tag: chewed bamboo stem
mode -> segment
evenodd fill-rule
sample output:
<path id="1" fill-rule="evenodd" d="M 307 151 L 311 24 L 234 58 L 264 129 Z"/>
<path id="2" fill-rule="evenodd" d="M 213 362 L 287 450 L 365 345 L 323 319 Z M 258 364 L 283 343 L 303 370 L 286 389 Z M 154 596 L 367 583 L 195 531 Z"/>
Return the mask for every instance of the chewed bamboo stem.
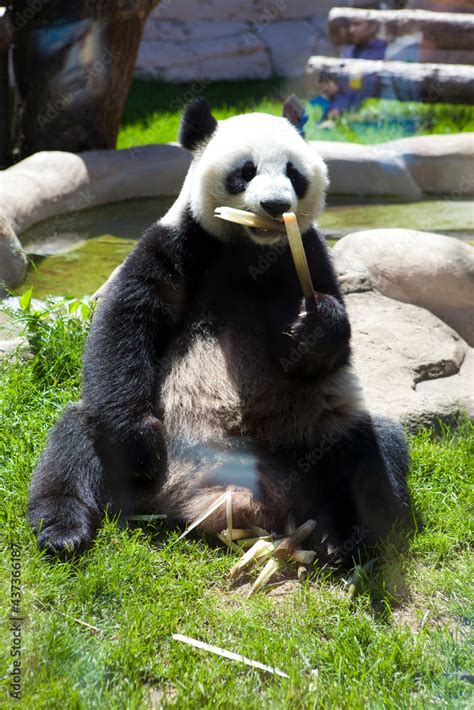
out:
<path id="1" fill-rule="evenodd" d="M 224 206 L 215 209 L 214 216 L 221 219 L 257 229 L 285 232 L 285 227 L 281 220 L 274 219 L 243 210 Z"/>

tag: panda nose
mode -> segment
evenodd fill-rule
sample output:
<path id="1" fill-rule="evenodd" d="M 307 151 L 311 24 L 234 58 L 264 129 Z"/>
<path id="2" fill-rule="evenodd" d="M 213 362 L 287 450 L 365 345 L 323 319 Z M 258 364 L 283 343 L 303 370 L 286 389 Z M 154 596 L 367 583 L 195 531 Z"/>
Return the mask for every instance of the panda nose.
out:
<path id="1" fill-rule="evenodd" d="M 260 204 L 266 212 L 270 214 L 274 218 L 279 217 L 290 209 L 292 203 L 284 201 L 260 201 Z"/>

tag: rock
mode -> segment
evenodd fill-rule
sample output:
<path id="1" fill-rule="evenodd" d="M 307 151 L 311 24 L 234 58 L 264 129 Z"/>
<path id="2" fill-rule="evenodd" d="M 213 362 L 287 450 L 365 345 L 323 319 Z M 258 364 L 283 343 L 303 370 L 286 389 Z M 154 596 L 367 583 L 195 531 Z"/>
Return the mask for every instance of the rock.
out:
<path id="1" fill-rule="evenodd" d="M 162 0 L 151 16 L 163 19 L 173 19 L 190 21 L 201 20 L 226 20 L 251 21 L 258 23 L 267 22 L 278 19 L 292 19 L 303 18 L 313 15 L 316 11 L 327 19 L 328 13 L 334 3 L 329 0 L 318 0 L 318 4 L 311 0 L 293 0 L 289 3 L 285 0 L 275 0 L 269 4 L 268 0 L 243 0 L 237 3 L 233 0 Z M 346 4 L 343 0 L 342 5 Z"/>
<path id="2" fill-rule="evenodd" d="M 84 209 L 107 203 L 140 197 L 173 196 L 178 194 L 190 163 L 190 154 L 178 145 L 162 145 L 140 146 L 126 150 L 112 151 L 93 151 L 77 154 L 54 151 L 37 153 L 6 170 L 0 172 L 0 194 L 2 198 L 0 211 L 18 235 L 33 224 L 49 217 L 70 211 Z"/>
<path id="3" fill-rule="evenodd" d="M 143 41 L 175 42 L 202 41 L 225 37 L 232 37 L 236 34 L 242 34 L 249 31 L 251 27 L 250 23 L 231 21 L 202 21 L 198 20 L 191 22 L 185 22 L 177 20 L 166 21 L 158 17 L 151 15 L 145 26 L 143 36 Z"/>
<path id="4" fill-rule="evenodd" d="M 0 297 L 5 295 L 7 289 L 13 288 L 19 285 L 23 281 L 27 267 L 27 257 L 9 221 L 4 216 L 0 215 Z"/>
<path id="5" fill-rule="evenodd" d="M 291 21 L 287 20 L 265 24 L 257 27 L 257 31 L 270 53 L 274 75 L 280 76 L 304 76 L 305 66 L 308 56 L 319 50 L 318 41 L 318 35 L 311 22 L 305 20 Z"/>
<path id="6" fill-rule="evenodd" d="M 350 294 L 346 296 L 346 302 L 353 329 L 353 348 L 355 368 L 363 387 L 366 403 L 370 411 L 396 418 L 414 428 L 422 424 L 433 425 L 438 417 L 444 420 L 454 419 L 463 410 L 474 419 L 474 402 L 472 398 L 473 366 L 473 350 L 461 339 L 459 335 L 435 316 L 422 308 L 393 300 L 372 292 Z"/>
<path id="7" fill-rule="evenodd" d="M 335 48 L 328 39 L 327 18 L 332 3 L 328 0 L 315 3 L 308 0 L 296 0 L 290 3 L 285 0 L 244 0 L 239 3 L 229 0 L 162 0 L 150 15 L 146 23 L 136 65 L 136 75 L 140 77 L 157 77 L 173 81 L 195 81 L 237 78 L 268 78 L 274 73 L 284 76 L 303 75 L 306 58 L 313 52 L 335 54 Z"/>
<path id="8" fill-rule="evenodd" d="M 387 149 L 396 149 L 413 177 L 423 191 L 428 194 L 441 194 L 450 195 L 451 199 L 460 196 L 474 195 L 474 133 L 461 133 L 452 135 L 418 136 L 403 138 L 386 144 Z"/>
<path id="9" fill-rule="evenodd" d="M 0 311 L 0 358 L 5 355 L 17 349 L 17 348 L 26 346 L 26 339 L 20 335 L 20 328 L 12 323 L 12 319 L 7 313 Z"/>
<path id="10" fill-rule="evenodd" d="M 422 192 L 399 156 L 396 150 L 383 144 L 369 146 L 350 143 L 331 141 L 311 141 L 312 144 L 328 164 L 331 194 L 348 195 L 354 196 L 375 195 L 395 196 L 408 200 L 421 199 Z"/>
<path id="11" fill-rule="evenodd" d="M 154 11 L 151 16 L 163 19 L 177 19 L 189 21 L 204 20 L 244 20 L 252 17 L 252 13 L 256 13 L 255 0 L 246 0 L 236 3 L 231 0 L 162 0 Z"/>
<path id="12" fill-rule="evenodd" d="M 474 248 L 454 238 L 419 231 L 402 229 L 377 229 L 350 234 L 339 241 L 332 250 L 335 264 L 345 291 L 362 291 L 371 288 L 391 298 L 426 308 L 458 332 L 470 345 L 474 345 Z"/>
<path id="13" fill-rule="evenodd" d="M 144 78 L 157 77 L 166 81 L 192 81 L 198 78 L 208 81 L 250 78 L 269 78 L 273 73 L 267 49 L 263 43 L 252 30 L 248 29 L 241 33 L 206 39 L 189 39 L 181 42 L 143 41 L 140 45 L 135 67 L 135 75 Z"/>

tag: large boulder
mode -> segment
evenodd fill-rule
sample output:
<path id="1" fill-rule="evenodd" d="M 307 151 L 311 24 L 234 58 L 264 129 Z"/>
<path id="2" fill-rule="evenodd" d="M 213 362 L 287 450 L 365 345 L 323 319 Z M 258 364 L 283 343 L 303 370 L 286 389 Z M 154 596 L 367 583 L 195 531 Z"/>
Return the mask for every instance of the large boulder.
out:
<path id="1" fill-rule="evenodd" d="M 0 214 L 0 296 L 4 296 L 7 289 L 11 289 L 19 285 L 23 281 L 27 267 L 27 257 L 9 221 Z"/>
<path id="2" fill-rule="evenodd" d="M 41 152 L 33 155 L 6 170 L 0 172 L 0 212 L 10 223 L 18 235 L 34 223 L 61 213 L 89 208 L 108 203 L 141 197 L 174 196 L 178 194 L 191 160 L 189 153 L 177 145 L 169 144 L 159 144 L 114 151 L 91 151 L 78 154 L 56 151 Z"/>
<path id="3" fill-rule="evenodd" d="M 474 195 L 474 133 L 460 133 L 451 135 L 421 136 L 408 137 L 387 143 L 386 147 L 398 152 L 414 179 L 425 193 L 429 194 L 459 196 Z"/>
<path id="4" fill-rule="evenodd" d="M 388 144 L 364 145 L 342 142 L 317 140 L 310 142 L 328 164 L 331 194 L 358 196 L 370 195 L 387 196 L 393 196 L 407 200 L 416 200 L 422 198 L 422 191 L 406 167 L 397 150 L 391 147 L 387 148 Z"/>
<path id="5" fill-rule="evenodd" d="M 353 332 L 353 348 L 355 368 L 363 388 L 366 403 L 371 412 L 394 417 L 414 429 L 422 424 L 431 426 L 439 419 L 446 421 L 452 420 L 462 412 L 474 419 L 474 402 L 472 395 L 474 376 L 474 352 L 458 334 L 435 316 L 424 309 L 390 299 L 374 292 L 348 293 L 346 301 Z"/>
<path id="6" fill-rule="evenodd" d="M 332 250 L 337 271 L 346 292 L 373 289 L 393 299 L 421 306 L 436 315 L 461 335 L 470 345 L 474 345 L 474 248 L 454 238 L 407 229 L 376 229 L 349 234 L 338 242 Z"/>

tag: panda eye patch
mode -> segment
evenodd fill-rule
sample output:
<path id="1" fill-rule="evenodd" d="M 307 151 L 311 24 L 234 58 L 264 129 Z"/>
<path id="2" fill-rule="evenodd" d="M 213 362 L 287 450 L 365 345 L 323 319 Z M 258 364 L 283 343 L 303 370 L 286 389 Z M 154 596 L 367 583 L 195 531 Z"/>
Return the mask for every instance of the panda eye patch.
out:
<path id="1" fill-rule="evenodd" d="M 292 184 L 296 194 L 299 199 L 303 198 L 307 191 L 309 182 L 307 178 L 296 168 L 292 162 L 288 162 L 286 165 L 286 173 Z"/>
<path id="2" fill-rule="evenodd" d="M 238 167 L 228 174 L 225 182 L 227 191 L 231 194 L 237 194 L 245 191 L 248 184 L 255 176 L 257 171 L 256 167 L 252 161 L 246 161 L 243 165 Z"/>

